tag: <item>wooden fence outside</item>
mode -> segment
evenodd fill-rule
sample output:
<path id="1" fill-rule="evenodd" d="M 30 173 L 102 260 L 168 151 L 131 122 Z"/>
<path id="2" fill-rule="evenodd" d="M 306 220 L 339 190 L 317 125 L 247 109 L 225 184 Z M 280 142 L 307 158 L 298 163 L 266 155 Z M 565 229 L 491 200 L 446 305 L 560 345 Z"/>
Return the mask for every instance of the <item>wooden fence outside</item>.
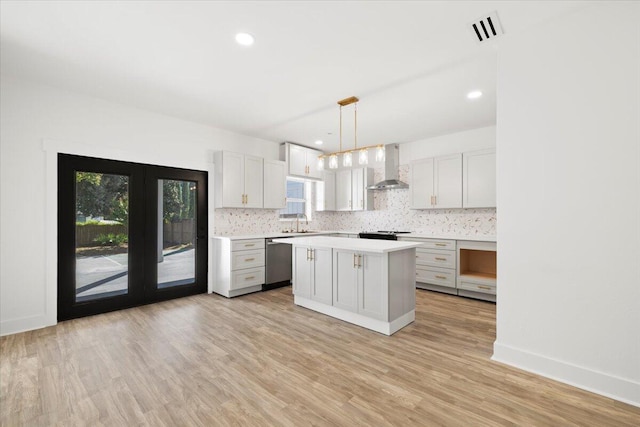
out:
<path id="1" fill-rule="evenodd" d="M 127 226 L 120 224 L 107 224 L 103 225 L 93 224 L 88 224 L 90 225 L 76 226 L 76 247 L 88 247 L 98 245 L 93 241 L 98 235 L 105 234 L 128 234 Z"/>
<path id="2" fill-rule="evenodd" d="M 180 245 L 182 244 L 195 243 L 195 224 L 194 219 L 186 219 L 178 222 L 164 223 L 163 228 L 164 237 L 163 240 L 164 246 Z"/>
<path id="3" fill-rule="evenodd" d="M 186 244 L 195 242 L 195 225 L 193 219 L 182 220 L 182 221 L 163 224 L 163 243 L 165 247 L 175 245 Z M 76 247 L 89 247 L 98 245 L 94 241 L 96 237 L 102 234 L 128 234 L 127 226 L 119 224 L 108 224 L 103 225 L 89 224 L 90 225 L 76 226 Z"/>

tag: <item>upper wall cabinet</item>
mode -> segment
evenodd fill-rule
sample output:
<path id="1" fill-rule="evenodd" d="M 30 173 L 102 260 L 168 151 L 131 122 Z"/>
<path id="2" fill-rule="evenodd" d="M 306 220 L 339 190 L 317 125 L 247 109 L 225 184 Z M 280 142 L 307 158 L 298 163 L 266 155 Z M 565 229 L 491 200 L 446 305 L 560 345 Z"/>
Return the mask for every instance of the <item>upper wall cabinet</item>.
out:
<path id="1" fill-rule="evenodd" d="M 287 175 L 289 176 L 312 179 L 322 179 L 322 171 L 317 168 L 318 156 L 323 154 L 321 151 L 315 150 L 305 147 L 289 143 L 285 143 L 281 145 L 280 159 L 287 162 Z"/>
<path id="2" fill-rule="evenodd" d="M 324 180 L 316 182 L 316 211 L 336 211 L 336 173 L 332 171 L 323 171 L 322 175 Z"/>
<path id="3" fill-rule="evenodd" d="M 214 193 L 215 208 L 282 208 L 285 203 L 285 188 L 286 182 L 284 162 L 265 160 L 259 157 L 224 151 L 214 153 L 215 170 Z M 264 193 L 268 194 L 265 200 Z"/>
<path id="4" fill-rule="evenodd" d="M 431 209 L 462 208 L 462 154 L 457 154 L 413 161 L 410 166 L 410 208 L 415 209 Z"/>
<path id="5" fill-rule="evenodd" d="M 496 153 L 494 148 L 463 153 L 463 208 L 483 208 L 496 206 Z"/>
<path id="6" fill-rule="evenodd" d="M 374 210 L 374 205 L 373 192 L 367 190 L 366 187 L 373 184 L 373 177 L 374 171 L 370 168 L 359 168 L 355 169 L 349 169 L 339 170 L 335 176 L 335 210 L 342 211 L 351 211 Z"/>
<path id="7" fill-rule="evenodd" d="M 263 186 L 264 202 L 263 207 L 266 209 L 283 209 L 286 205 L 286 163 L 283 161 L 264 159 L 264 175 Z"/>

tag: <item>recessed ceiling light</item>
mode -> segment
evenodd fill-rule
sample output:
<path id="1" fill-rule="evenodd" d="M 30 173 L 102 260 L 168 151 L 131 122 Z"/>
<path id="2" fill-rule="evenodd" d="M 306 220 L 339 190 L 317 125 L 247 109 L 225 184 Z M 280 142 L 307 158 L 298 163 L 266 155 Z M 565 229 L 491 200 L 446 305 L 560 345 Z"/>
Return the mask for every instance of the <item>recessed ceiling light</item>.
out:
<path id="1" fill-rule="evenodd" d="M 249 46 L 253 45 L 254 41 L 254 37 L 250 34 L 246 33 L 237 33 L 235 37 L 236 42 L 241 45 L 245 46 Z"/>
<path id="2" fill-rule="evenodd" d="M 467 96 L 468 99 L 476 99 L 481 97 L 482 96 L 482 92 L 480 91 L 472 91 L 468 93 Z"/>
<path id="3" fill-rule="evenodd" d="M 323 141 L 321 140 L 316 140 L 315 143 L 317 145 L 322 145 L 323 143 Z"/>

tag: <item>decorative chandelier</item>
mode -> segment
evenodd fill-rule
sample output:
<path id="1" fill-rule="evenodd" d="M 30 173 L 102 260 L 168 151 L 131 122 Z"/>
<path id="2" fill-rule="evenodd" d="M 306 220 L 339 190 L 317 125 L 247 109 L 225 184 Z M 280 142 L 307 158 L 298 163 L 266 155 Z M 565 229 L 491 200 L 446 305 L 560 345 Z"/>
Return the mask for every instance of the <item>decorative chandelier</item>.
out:
<path id="1" fill-rule="evenodd" d="M 338 157 L 342 156 L 343 167 L 351 167 L 353 164 L 353 159 L 354 153 L 357 153 L 358 161 L 359 166 L 368 164 L 369 154 L 368 149 L 375 149 L 375 162 L 381 162 L 385 160 L 385 150 L 384 145 L 376 145 L 366 146 L 358 148 L 357 143 L 357 104 L 359 100 L 356 96 L 352 96 L 337 102 L 340 107 L 340 151 L 322 155 L 318 157 L 318 169 L 324 169 L 325 163 L 325 159 L 328 158 L 328 167 L 331 169 L 337 169 L 339 164 Z M 342 108 L 350 104 L 354 104 L 354 147 L 351 149 L 343 150 L 342 138 L 343 134 L 342 129 Z"/>

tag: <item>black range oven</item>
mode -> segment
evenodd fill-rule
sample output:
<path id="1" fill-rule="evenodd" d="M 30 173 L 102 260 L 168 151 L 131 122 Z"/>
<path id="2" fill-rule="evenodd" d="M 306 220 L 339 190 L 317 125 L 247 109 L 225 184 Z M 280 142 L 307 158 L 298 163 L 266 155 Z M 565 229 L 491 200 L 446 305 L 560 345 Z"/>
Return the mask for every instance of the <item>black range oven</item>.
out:
<path id="1" fill-rule="evenodd" d="M 377 231 L 375 232 L 362 232 L 358 234 L 360 238 L 370 239 L 389 240 L 397 240 L 399 234 L 406 234 L 411 232 L 405 231 Z"/>

